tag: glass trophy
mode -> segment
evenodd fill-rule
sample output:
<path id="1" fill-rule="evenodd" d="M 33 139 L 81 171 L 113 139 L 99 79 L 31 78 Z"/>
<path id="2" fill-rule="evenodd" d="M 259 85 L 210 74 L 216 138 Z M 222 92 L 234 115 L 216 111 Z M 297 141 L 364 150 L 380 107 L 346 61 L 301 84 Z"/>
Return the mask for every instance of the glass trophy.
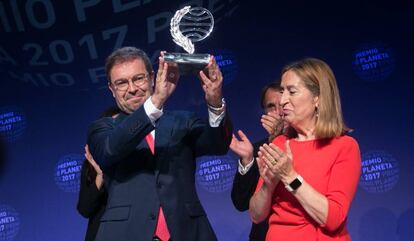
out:
<path id="1" fill-rule="evenodd" d="M 204 68 L 209 62 L 210 54 L 194 54 L 194 43 L 203 40 L 209 36 L 213 29 L 214 25 L 214 19 L 212 14 L 207 9 L 200 7 L 195 7 L 187 6 L 177 11 L 171 20 L 170 27 L 170 32 L 174 42 L 183 48 L 188 53 L 174 53 L 164 52 L 164 58 L 166 62 L 173 62 L 177 64 L 181 74 L 196 73 Z"/>

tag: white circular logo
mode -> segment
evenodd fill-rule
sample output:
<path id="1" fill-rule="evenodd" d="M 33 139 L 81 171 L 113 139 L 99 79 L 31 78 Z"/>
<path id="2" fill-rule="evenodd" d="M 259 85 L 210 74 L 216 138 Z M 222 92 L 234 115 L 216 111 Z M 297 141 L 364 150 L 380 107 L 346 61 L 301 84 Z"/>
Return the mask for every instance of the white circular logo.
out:
<path id="1" fill-rule="evenodd" d="M 194 47 L 193 42 L 197 42 L 202 40 L 209 36 L 213 29 L 214 25 L 214 19 L 212 14 L 207 9 L 200 7 L 196 7 L 192 8 L 189 6 L 187 6 L 177 11 L 171 20 L 170 27 L 170 32 L 173 38 L 173 41 L 178 45 L 184 48 L 188 53 L 193 54 L 194 52 Z"/>
<path id="2" fill-rule="evenodd" d="M 212 14 L 207 9 L 200 7 L 189 8 L 189 12 L 184 15 L 179 24 L 181 33 L 188 38 L 193 42 L 197 42 L 202 40 L 209 36 L 213 29 L 214 25 L 214 19 Z"/>

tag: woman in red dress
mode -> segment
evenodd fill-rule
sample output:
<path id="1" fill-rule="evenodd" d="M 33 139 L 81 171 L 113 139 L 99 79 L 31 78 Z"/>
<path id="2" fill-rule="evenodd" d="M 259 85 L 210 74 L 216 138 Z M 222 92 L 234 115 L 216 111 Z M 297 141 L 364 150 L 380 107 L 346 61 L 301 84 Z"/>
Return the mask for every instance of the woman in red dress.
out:
<path id="1" fill-rule="evenodd" d="M 351 239 L 346 227 L 347 215 L 359 181 L 361 164 L 359 146 L 355 139 L 347 135 L 349 131 L 343 120 L 338 88 L 335 77 L 330 67 L 324 62 L 318 59 L 307 58 L 288 65 L 283 69 L 281 81 L 282 93 L 281 104 L 283 111 L 283 118 L 289 125 L 286 134 L 276 137 L 271 144 L 264 144 L 260 149 L 257 160 L 261 177 L 258 184 L 256 192 L 250 201 L 250 212 L 253 222 L 260 222 L 269 216 L 269 230 L 266 237 L 266 241 L 321 241 L 336 240 L 345 241 Z"/>

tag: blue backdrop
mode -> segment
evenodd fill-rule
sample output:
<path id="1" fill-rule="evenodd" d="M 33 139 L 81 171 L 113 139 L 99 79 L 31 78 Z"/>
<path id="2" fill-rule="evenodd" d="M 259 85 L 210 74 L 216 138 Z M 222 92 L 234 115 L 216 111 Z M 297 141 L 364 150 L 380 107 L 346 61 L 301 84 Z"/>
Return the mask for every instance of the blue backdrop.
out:
<path id="1" fill-rule="evenodd" d="M 413 92 L 413 9 L 398 2 L 334 2 L 330 4 L 305 1 L 282 2 L 276 1 L 204 0 L 197 1 L 125 0 L 71 0 L 63 1 L 41 0 L 0 0 L 0 170 L 0 241 L 20 240 L 59 241 L 83 239 L 87 222 L 76 211 L 80 169 L 88 124 L 114 101 L 107 88 L 103 69 L 104 59 L 114 48 L 131 45 L 143 48 L 153 60 L 157 59 L 160 50 L 182 51 L 172 42 L 169 31 L 169 22 L 175 11 L 185 5 L 202 6 L 212 11 L 216 21 L 215 29 L 210 37 L 196 44 L 196 53 L 214 53 L 225 75 L 224 92 L 235 128 L 244 130 L 253 141 L 266 135 L 260 124 L 261 109 L 259 103 L 260 90 L 267 83 L 278 78 L 282 66 L 291 61 L 307 56 L 320 58 L 329 63 L 336 75 L 341 94 L 345 119 L 354 130 L 352 134 L 359 142 L 363 160 L 360 184 L 349 215 L 348 227 L 354 241 L 401 241 L 414 240 L 414 195 L 411 175 L 414 171 L 413 154 L 413 109 L 409 100 Z M 248 213 L 239 213 L 231 204 L 230 191 L 237 160 L 233 153 L 224 156 L 199 158 L 196 176 L 198 192 L 220 241 L 247 240 L 250 224 Z M 205 117 L 207 112 L 202 91 L 196 77 L 184 77 L 165 108 L 194 110 Z"/>

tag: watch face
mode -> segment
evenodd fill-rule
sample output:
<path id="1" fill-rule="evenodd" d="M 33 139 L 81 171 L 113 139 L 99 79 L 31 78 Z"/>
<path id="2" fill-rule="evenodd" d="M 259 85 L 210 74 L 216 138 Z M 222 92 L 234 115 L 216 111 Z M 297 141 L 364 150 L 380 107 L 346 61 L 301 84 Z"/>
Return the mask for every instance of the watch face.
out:
<path id="1" fill-rule="evenodd" d="M 302 182 L 297 178 L 293 180 L 289 185 L 291 188 L 291 189 L 295 190 L 301 186 Z"/>

